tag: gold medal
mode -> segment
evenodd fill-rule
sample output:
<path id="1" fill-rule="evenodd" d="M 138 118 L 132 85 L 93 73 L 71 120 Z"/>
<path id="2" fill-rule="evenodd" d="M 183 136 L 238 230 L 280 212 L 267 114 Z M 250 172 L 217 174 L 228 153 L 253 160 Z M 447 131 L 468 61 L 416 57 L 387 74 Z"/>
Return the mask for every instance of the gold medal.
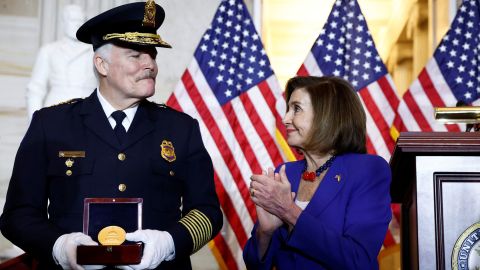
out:
<path id="1" fill-rule="evenodd" d="M 100 231 L 98 235 L 98 239 L 100 243 L 100 244 L 108 246 L 119 245 L 120 245 L 125 241 L 125 237 L 126 233 L 124 229 L 118 226 L 107 226 Z"/>

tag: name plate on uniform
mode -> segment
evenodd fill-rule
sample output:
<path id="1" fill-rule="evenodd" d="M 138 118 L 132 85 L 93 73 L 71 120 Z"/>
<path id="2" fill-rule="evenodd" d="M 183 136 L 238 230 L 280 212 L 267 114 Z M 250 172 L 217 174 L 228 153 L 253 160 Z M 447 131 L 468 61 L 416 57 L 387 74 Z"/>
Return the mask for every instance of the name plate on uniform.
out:
<path id="1" fill-rule="evenodd" d="M 142 228 L 142 210 L 143 198 L 86 198 L 84 202 L 83 233 L 88 235 L 95 241 L 99 243 L 99 246 L 77 246 L 77 263 L 81 265 L 124 265 L 139 264 L 141 260 L 143 251 L 143 244 L 134 242 L 124 241 L 125 233 L 133 232 Z"/>

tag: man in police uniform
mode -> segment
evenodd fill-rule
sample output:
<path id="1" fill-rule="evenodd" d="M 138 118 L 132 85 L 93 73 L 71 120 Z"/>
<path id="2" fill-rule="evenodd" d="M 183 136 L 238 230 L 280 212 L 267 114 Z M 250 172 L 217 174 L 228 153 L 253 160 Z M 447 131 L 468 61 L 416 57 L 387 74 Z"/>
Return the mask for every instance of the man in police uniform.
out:
<path id="1" fill-rule="evenodd" d="M 139 265 L 122 266 L 123 269 L 191 269 L 189 256 L 204 245 L 217 234 L 222 225 L 222 216 L 214 186 L 211 160 L 202 142 L 197 121 L 185 114 L 145 100 L 154 94 L 157 71 L 156 56 L 156 47 L 171 47 L 155 33 L 163 21 L 165 14 L 160 6 L 150 0 L 145 2 L 127 4 L 107 11 L 86 22 L 77 32 L 77 38 L 81 41 L 92 44 L 95 52 L 93 61 L 99 81 L 99 88 L 86 99 L 79 99 L 37 111 L 18 151 L 0 224 L 3 235 L 40 261 L 39 269 L 85 269 L 76 263 L 76 249 L 78 245 L 97 245 L 90 237 L 82 233 L 83 204 L 84 198 L 121 197 L 130 198 L 143 197 L 143 229 L 126 235 L 127 240 L 144 242 L 143 258 Z"/>

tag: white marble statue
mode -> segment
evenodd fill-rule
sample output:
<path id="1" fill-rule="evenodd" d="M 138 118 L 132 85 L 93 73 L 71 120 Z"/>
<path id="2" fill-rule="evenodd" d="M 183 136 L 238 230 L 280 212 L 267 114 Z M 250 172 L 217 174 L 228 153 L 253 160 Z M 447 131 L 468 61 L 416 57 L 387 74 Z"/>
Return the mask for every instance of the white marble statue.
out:
<path id="1" fill-rule="evenodd" d="M 38 54 L 35 65 L 33 69 L 31 79 L 27 86 L 26 98 L 28 114 L 30 118 L 35 111 L 41 108 L 55 104 L 74 98 L 86 97 L 97 87 L 97 82 L 92 67 L 93 51 L 90 45 L 81 42 L 76 39 L 76 31 L 85 20 L 85 16 L 81 7 L 77 5 L 66 5 L 63 10 L 62 23 L 64 33 L 64 37 L 59 40 L 41 47 Z"/>

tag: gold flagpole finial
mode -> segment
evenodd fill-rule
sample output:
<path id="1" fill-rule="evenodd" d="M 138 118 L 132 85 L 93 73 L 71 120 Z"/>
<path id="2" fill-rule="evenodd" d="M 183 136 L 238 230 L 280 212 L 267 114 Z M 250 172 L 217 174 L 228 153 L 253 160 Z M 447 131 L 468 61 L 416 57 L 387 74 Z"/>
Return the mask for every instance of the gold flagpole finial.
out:
<path id="1" fill-rule="evenodd" d="M 147 0 L 145 4 L 144 18 L 142 24 L 142 26 L 155 28 L 156 7 L 154 0 Z"/>

